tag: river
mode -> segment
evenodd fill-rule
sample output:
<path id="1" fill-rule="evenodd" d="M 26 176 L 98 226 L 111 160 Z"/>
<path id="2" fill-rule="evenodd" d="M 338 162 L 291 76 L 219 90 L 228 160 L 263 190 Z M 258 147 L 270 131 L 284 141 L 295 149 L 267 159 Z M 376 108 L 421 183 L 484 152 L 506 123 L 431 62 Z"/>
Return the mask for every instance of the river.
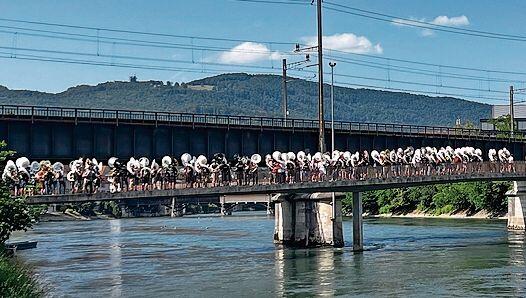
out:
<path id="1" fill-rule="evenodd" d="M 131 219 L 55 222 L 43 222 L 25 234 L 16 234 L 13 240 L 38 240 L 38 248 L 18 253 L 19 257 L 34 270 L 54 297 L 102 297 L 106 296 L 151 297 L 177 296 L 182 297 L 217 297 L 250 296 L 254 297 L 334 295 L 391 296 L 424 296 L 428 295 L 491 296 L 496 293 L 507 296 L 526 296 L 525 238 L 523 233 L 508 232 L 504 221 L 436 219 L 369 219 L 365 221 L 364 234 L 367 251 L 362 254 L 354 254 L 347 243 L 344 249 L 321 248 L 317 249 L 282 249 L 273 244 L 274 219 L 260 213 L 241 213 L 229 217 L 209 216 L 195 216 L 179 218 L 137 218 Z M 352 221 L 346 220 L 344 224 L 345 239 L 348 243 L 352 238 Z"/>

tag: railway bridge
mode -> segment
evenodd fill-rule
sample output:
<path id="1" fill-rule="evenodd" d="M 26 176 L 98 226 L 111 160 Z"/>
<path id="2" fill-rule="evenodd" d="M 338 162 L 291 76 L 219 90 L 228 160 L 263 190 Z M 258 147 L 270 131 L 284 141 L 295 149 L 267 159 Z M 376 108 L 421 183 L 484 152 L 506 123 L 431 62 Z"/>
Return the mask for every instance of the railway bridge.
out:
<path id="1" fill-rule="evenodd" d="M 94 157 L 102 161 L 114 156 L 125 159 L 134 156 L 160 159 L 165 155 L 178 157 L 185 153 L 210 157 L 215 153 L 221 152 L 230 157 L 235 154 L 248 155 L 256 153 L 270 153 L 276 150 L 283 152 L 316 151 L 318 144 L 318 122 L 314 120 L 242 116 L 228 116 L 163 112 L 30 106 L 0 105 L 0 139 L 6 141 L 10 148 L 22 156 L 29 156 L 33 159 L 45 159 L 68 162 L 81 156 Z M 422 146 L 441 147 L 450 146 L 454 148 L 466 146 L 471 146 L 479 148 L 486 152 L 491 148 L 500 148 L 507 147 L 517 160 L 523 160 L 526 152 L 526 144 L 522 135 L 488 130 L 375 123 L 343 122 L 337 121 L 335 125 L 335 147 L 341 150 L 356 151 L 393 148 L 412 146 L 416 148 Z M 326 131 L 330 134 L 330 123 L 326 123 Z"/>

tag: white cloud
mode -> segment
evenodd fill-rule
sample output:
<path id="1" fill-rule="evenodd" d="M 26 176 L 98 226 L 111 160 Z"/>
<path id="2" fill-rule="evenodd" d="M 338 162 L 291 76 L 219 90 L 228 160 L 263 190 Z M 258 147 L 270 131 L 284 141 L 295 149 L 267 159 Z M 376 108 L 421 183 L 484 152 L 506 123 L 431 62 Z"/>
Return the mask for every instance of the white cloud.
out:
<path id="1" fill-rule="evenodd" d="M 283 56 L 278 52 L 273 52 L 265 45 L 260 43 L 248 42 L 244 42 L 229 50 L 224 52 L 219 55 L 218 60 L 219 62 L 227 64 L 247 64 L 267 60 L 278 60 Z"/>
<path id="2" fill-rule="evenodd" d="M 467 16 L 464 15 L 455 17 L 450 17 L 442 15 L 443 16 L 438 16 L 431 21 L 429 23 L 425 18 L 419 19 L 412 17 L 409 19 L 393 19 L 392 24 L 396 26 L 403 27 L 417 26 L 419 27 L 426 26 L 426 24 L 422 24 L 422 22 L 441 26 L 457 27 L 468 26 L 470 22 Z M 422 28 L 421 31 L 421 35 L 426 37 L 434 35 L 434 31 L 429 28 Z"/>
<path id="3" fill-rule="evenodd" d="M 323 43 L 325 48 L 330 49 L 353 53 L 372 53 L 381 54 L 383 53 L 383 49 L 379 43 L 375 45 L 367 38 L 363 36 L 358 36 L 354 34 L 350 33 L 343 33 L 341 34 L 336 34 L 328 36 L 323 36 Z M 317 46 L 317 37 L 313 36 L 302 38 L 309 46 Z"/>
<path id="4" fill-rule="evenodd" d="M 436 17 L 431 23 L 436 25 L 447 26 L 455 27 L 466 26 L 470 24 L 469 19 L 464 15 L 456 17 L 440 16 Z"/>

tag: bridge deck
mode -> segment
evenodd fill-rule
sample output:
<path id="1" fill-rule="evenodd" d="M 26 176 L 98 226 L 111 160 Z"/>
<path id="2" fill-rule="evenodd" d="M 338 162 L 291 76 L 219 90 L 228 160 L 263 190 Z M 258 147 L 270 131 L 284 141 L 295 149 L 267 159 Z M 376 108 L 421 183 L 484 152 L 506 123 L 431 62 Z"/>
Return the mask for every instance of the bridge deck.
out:
<path id="1" fill-rule="evenodd" d="M 422 176 L 379 178 L 373 178 L 365 180 L 348 180 L 313 182 L 305 182 L 289 184 L 266 184 L 239 186 L 227 186 L 203 188 L 189 188 L 162 190 L 140 191 L 134 191 L 112 194 L 104 192 L 92 194 L 39 195 L 26 198 L 29 204 L 46 204 L 117 200 L 160 198 L 206 197 L 228 195 L 245 195 L 291 193 L 340 192 L 358 192 L 403 187 L 408 187 L 461 182 L 490 181 L 526 181 L 526 171 L 524 171 L 524 164 L 521 164 L 520 169 L 512 173 L 469 173 L 456 175 Z"/>

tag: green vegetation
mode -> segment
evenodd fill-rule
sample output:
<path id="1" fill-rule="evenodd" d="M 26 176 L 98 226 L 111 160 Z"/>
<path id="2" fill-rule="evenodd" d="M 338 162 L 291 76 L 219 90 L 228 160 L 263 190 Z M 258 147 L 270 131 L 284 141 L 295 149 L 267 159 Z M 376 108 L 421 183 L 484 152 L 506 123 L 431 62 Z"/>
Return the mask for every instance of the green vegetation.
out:
<path id="1" fill-rule="evenodd" d="M 496 130 L 498 131 L 509 132 L 511 129 L 511 116 L 509 115 L 504 115 L 506 116 L 501 116 L 497 118 L 493 119 L 490 119 L 489 122 L 494 125 Z"/>
<path id="2" fill-rule="evenodd" d="M 432 215 L 451 214 L 457 212 L 467 212 L 467 215 L 472 215 L 480 211 L 486 211 L 492 216 L 499 216 L 505 214 L 507 210 L 507 202 L 505 194 L 510 188 L 510 183 L 504 182 L 475 182 L 471 183 L 460 183 L 432 186 L 404 188 L 365 192 L 363 195 L 363 206 L 364 212 L 372 215 L 383 214 L 405 214 L 417 211 Z M 343 201 L 344 212 L 348 214 L 352 213 L 352 195 L 349 193 Z"/>
<path id="3" fill-rule="evenodd" d="M 0 248 L 7 241 L 11 233 L 15 231 L 26 230 L 32 226 L 32 223 L 35 219 L 35 211 L 26 204 L 24 198 L 12 198 L 8 188 L 2 180 L 0 180 Z M 3 140 L 0 144 L 0 172 L 3 172 L 7 159 L 14 154 L 14 152 L 5 150 L 6 144 Z"/>
<path id="4" fill-rule="evenodd" d="M 273 75 L 251 75 L 239 73 L 215 76 L 187 83 L 152 81 L 140 81 L 134 75 L 127 81 L 101 83 L 95 86 L 80 85 L 57 94 L 20 90 L 10 90 L 0 85 L 0 104 L 13 104 L 116 109 L 126 109 L 215 114 L 264 116 L 282 117 L 281 86 L 281 77 Z M 448 97 L 432 97 L 405 93 L 336 87 L 335 91 L 336 111 L 335 120 L 426 125 L 453 126 L 458 116 L 463 123 L 468 122 L 478 124 L 481 118 L 490 118 L 491 110 L 489 105 Z M 290 116 L 294 118 L 302 118 L 317 119 L 316 109 L 318 92 L 316 83 L 298 79 L 288 83 L 288 97 Z M 330 88 L 326 88 L 326 98 L 330 96 Z M 328 118 L 330 105 L 326 105 Z"/>
<path id="5" fill-rule="evenodd" d="M 122 215 L 121 209 L 119 207 L 117 201 L 104 201 L 102 202 L 95 202 L 79 203 L 62 205 L 59 210 L 60 212 L 72 211 L 86 217 L 91 217 L 95 216 L 104 215 L 116 218 L 120 218 Z"/>
<path id="6" fill-rule="evenodd" d="M 38 297 L 43 296 L 43 292 L 37 282 L 33 277 L 29 270 L 4 254 L 0 254 L 0 297 Z"/>
<path id="7" fill-rule="evenodd" d="M 4 245 L 13 231 L 28 230 L 36 218 L 39 210 L 31 208 L 26 204 L 24 198 L 12 198 L 6 185 L 0 179 L 0 297 L 37 297 L 43 295 L 37 283 L 28 270 L 24 268 L 6 255 Z M 5 150 L 6 146 L 6 142 L 0 142 L 0 172 L 3 172 L 7 158 L 11 156 L 14 152 Z"/>

